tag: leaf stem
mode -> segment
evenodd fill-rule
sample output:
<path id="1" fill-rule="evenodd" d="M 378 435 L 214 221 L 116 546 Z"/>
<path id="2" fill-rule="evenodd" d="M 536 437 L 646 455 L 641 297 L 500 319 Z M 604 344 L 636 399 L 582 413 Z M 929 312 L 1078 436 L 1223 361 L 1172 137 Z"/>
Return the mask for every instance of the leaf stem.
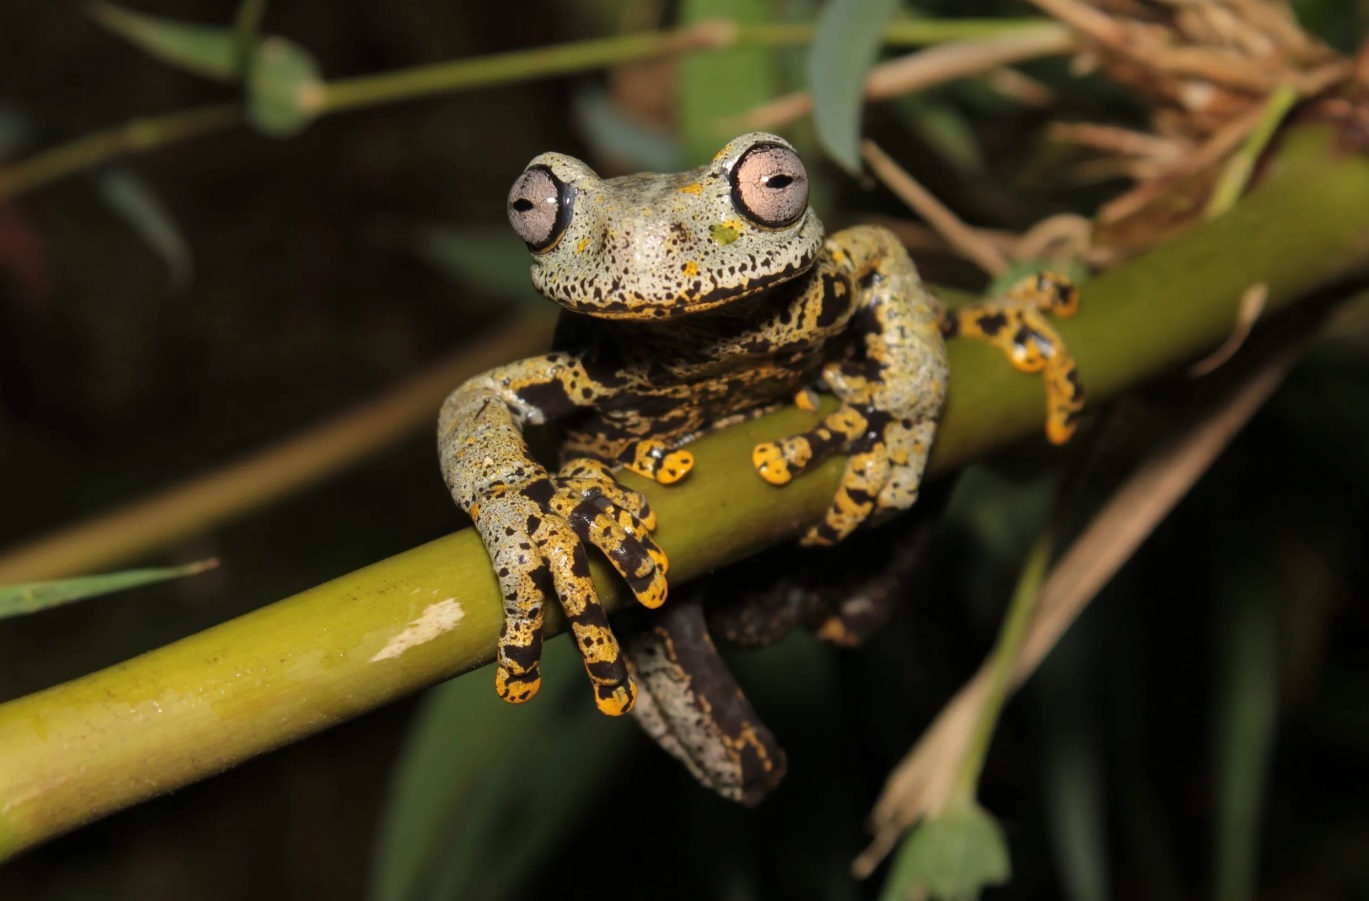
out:
<path id="1" fill-rule="evenodd" d="M 85 170 L 123 155 L 148 151 L 233 127 L 243 122 L 244 113 L 238 104 L 217 104 L 162 116 L 136 119 L 112 128 L 96 132 L 38 153 L 17 164 L 0 169 L 0 202 L 59 179 Z"/>
<path id="2" fill-rule="evenodd" d="M 780 46 L 811 42 L 814 31 L 813 24 L 740 25 L 729 20 L 712 20 L 677 29 L 627 34 L 459 60 L 326 82 L 315 113 L 322 115 L 440 94 L 596 70 L 608 66 L 675 54 L 712 51 L 740 44 Z M 245 116 L 240 104 L 227 103 L 136 120 L 53 147 L 10 166 L 0 167 L 0 202 L 123 155 L 146 152 L 244 124 Z M 1044 19 L 971 19 L 955 21 L 898 21 L 886 30 L 886 43 L 895 46 L 912 46 L 978 37 L 1042 25 Z"/>

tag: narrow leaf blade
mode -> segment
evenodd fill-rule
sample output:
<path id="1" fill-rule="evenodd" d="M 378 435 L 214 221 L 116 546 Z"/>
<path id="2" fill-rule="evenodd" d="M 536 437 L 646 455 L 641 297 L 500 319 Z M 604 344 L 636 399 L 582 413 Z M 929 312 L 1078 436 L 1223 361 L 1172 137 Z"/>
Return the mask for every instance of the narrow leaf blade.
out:
<path id="1" fill-rule="evenodd" d="M 865 76 L 876 57 L 886 23 L 898 6 L 898 0 L 830 0 L 823 7 L 818 19 L 817 32 L 809 57 L 809 76 L 814 102 L 814 118 L 818 139 L 826 151 L 843 167 L 854 174 L 860 170 L 860 140 Z"/>
<path id="2" fill-rule="evenodd" d="M 104 27 L 124 38 L 160 61 L 197 75 L 219 81 L 229 82 L 238 80 L 243 72 L 234 34 L 230 30 L 183 23 L 129 11 L 104 1 L 89 6 L 90 15 Z"/>
<path id="3" fill-rule="evenodd" d="M 145 585 L 194 575 L 217 566 L 218 559 L 210 559 L 181 566 L 137 569 L 68 579 L 0 586 L 0 619 L 28 614 L 77 601 Z"/>
<path id="4" fill-rule="evenodd" d="M 110 166 L 96 175 L 96 186 L 103 201 L 138 234 L 166 264 L 171 285 L 174 290 L 183 290 L 189 284 L 193 271 L 193 260 L 188 246 L 172 216 L 149 186 L 128 169 Z"/>

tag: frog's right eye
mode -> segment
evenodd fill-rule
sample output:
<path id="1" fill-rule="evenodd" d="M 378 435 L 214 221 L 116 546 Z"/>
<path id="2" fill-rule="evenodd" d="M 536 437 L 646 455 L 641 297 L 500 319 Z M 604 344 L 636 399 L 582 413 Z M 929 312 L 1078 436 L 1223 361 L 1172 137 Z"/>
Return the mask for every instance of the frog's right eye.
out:
<path id="1" fill-rule="evenodd" d="M 563 234 L 570 220 L 575 190 L 555 176 L 548 167 L 539 165 L 526 169 L 513 184 L 508 197 L 507 212 L 510 223 L 518 235 L 533 252 L 549 250 Z"/>

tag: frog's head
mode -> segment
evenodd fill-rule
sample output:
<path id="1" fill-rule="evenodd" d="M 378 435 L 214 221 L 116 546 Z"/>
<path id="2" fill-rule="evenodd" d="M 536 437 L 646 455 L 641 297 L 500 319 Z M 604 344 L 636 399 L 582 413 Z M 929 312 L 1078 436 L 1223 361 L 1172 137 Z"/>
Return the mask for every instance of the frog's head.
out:
<path id="1" fill-rule="evenodd" d="M 550 152 L 534 158 L 510 189 L 507 211 L 511 223 L 533 254 L 532 279 L 539 292 L 573 311 L 609 319 L 661 320 L 716 308 L 793 278 L 810 268 L 823 244 L 823 227 L 809 205 L 806 169 L 791 144 L 774 135 L 757 132 L 743 135 L 728 143 L 707 165 L 678 175 L 638 174 L 603 180 L 580 160 Z"/>

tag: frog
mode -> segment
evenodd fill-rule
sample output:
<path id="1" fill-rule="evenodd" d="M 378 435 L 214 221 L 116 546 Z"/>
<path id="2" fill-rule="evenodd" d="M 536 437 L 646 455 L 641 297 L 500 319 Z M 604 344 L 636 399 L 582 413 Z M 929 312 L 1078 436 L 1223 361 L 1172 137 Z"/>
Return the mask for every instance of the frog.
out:
<path id="1" fill-rule="evenodd" d="M 809 201 L 809 176 L 797 149 L 779 135 L 753 131 L 728 141 L 707 164 L 683 172 L 603 177 L 573 156 L 552 152 L 535 156 L 514 182 L 507 201 L 508 221 L 530 252 L 533 287 L 562 308 L 550 352 L 495 368 L 466 381 L 448 396 L 438 418 L 438 452 L 445 485 L 483 540 L 503 596 L 503 619 L 495 655 L 495 691 L 509 703 L 525 703 L 538 693 L 546 605 L 559 602 L 601 712 L 614 717 L 633 712 L 646 669 L 655 695 L 717 660 L 703 622 L 686 606 L 675 615 L 676 626 L 636 626 L 627 654 L 590 577 L 589 549 L 608 560 L 642 610 L 661 614 L 668 597 L 668 557 L 652 536 L 658 520 L 646 496 L 623 485 L 615 474 L 625 469 L 666 487 L 684 481 L 696 463 L 688 444 L 703 435 L 790 404 L 821 413 L 808 429 L 754 446 L 750 462 L 760 479 L 780 488 L 835 454 L 847 458 L 827 511 L 798 537 L 806 546 L 836 546 L 864 524 L 911 508 L 917 499 L 948 386 L 947 338 L 974 337 L 999 346 L 1017 368 L 1045 374 L 1048 439 L 1068 441 L 1083 409 L 1083 388 L 1070 354 L 1044 316 L 1073 314 L 1079 293 L 1069 279 L 1049 273 L 1031 276 L 998 300 L 950 312 L 933 294 L 895 234 L 881 226 L 856 225 L 828 235 Z M 764 756 L 772 740 L 736 725 L 698 743 L 705 755 L 728 757 L 734 776 L 740 756 Z M 634 712 L 658 741 L 705 728 L 654 696 Z M 554 426 L 560 433 L 558 461 L 546 466 L 530 451 L 526 430 Z M 679 654 L 672 637 L 688 638 L 699 654 Z M 820 412 L 821 394 L 833 395 L 836 408 Z M 840 632 L 839 614 L 817 626 Z M 753 713 L 740 697 L 739 715 L 748 724 Z M 751 798 L 734 784 L 719 791 Z"/>

